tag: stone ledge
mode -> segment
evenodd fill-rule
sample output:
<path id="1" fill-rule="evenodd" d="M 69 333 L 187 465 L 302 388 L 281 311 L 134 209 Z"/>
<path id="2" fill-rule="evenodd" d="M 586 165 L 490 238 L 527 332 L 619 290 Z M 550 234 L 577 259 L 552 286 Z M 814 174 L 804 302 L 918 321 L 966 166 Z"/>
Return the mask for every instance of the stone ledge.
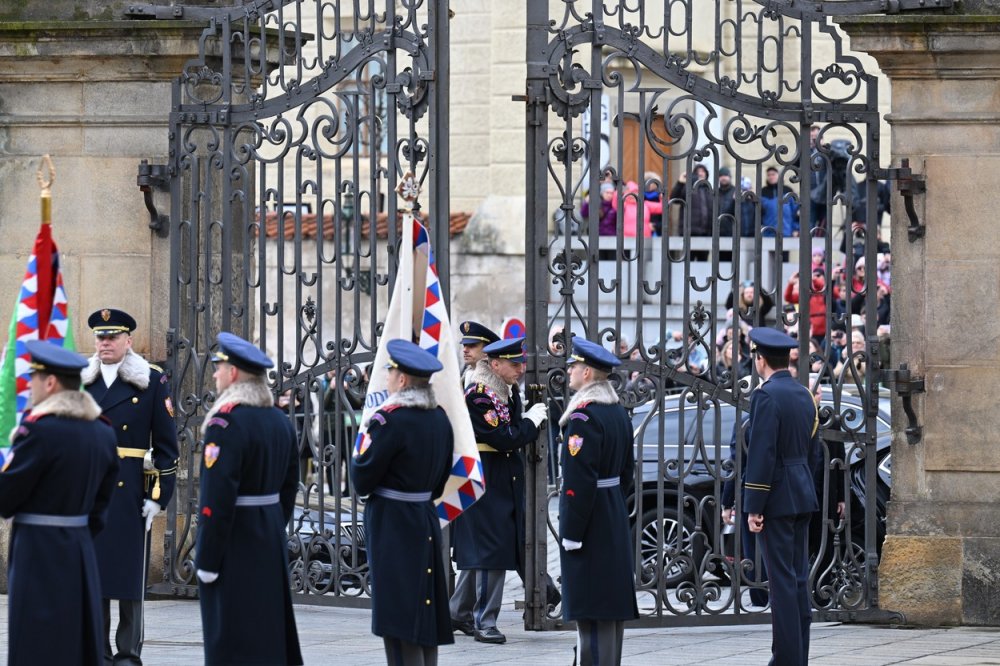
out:
<path id="1" fill-rule="evenodd" d="M 939 500 L 899 500 L 893 499 L 888 504 L 887 528 L 889 533 L 897 538 L 944 538 L 973 537 L 1000 538 L 1000 523 L 996 516 L 996 503 L 991 501 L 973 503 L 967 502 L 943 502 Z"/>
<path id="2" fill-rule="evenodd" d="M 960 624 L 962 620 L 962 539 L 947 537 L 906 537 L 889 535 L 884 543 L 879 571 L 879 600 L 881 608 L 901 612 L 909 624 L 938 626 Z"/>

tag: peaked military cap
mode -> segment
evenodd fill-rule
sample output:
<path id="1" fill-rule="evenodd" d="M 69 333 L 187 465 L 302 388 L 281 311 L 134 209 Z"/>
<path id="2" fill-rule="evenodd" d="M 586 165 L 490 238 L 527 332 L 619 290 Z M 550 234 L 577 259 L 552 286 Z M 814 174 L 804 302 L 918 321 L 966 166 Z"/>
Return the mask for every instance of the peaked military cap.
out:
<path id="1" fill-rule="evenodd" d="M 88 325 L 93 331 L 96 336 L 104 336 L 115 335 L 121 333 L 130 333 L 136 329 L 137 325 L 135 319 L 127 313 L 121 310 L 105 308 L 94 312 L 88 317 Z"/>
<path id="2" fill-rule="evenodd" d="M 254 345 L 240 337 L 228 332 L 220 332 L 217 337 L 218 348 L 211 358 L 212 362 L 225 362 L 245 371 L 256 374 L 261 374 L 267 369 L 273 367 L 273 363 L 264 352 Z"/>
<path id="3" fill-rule="evenodd" d="M 758 351 L 765 355 L 779 355 L 783 353 L 787 353 L 792 348 L 798 347 L 798 341 L 785 333 L 772 328 L 762 327 L 755 327 L 750 332 L 749 336 L 752 344 L 751 351 Z"/>
<path id="4" fill-rule="evenodd" d="M 31 357 L 30 364 L 30 370 L 52 374 L 70 376 L 79 376 L 81 370 L 88 365 L 88 361 L 80 355 L 72 351 L 56 345 L 47 341 L 33 340 L 26 342 L 26 348 Z"/>
<path id="5" fill-rule="evenodd" d="M 465 345 L 478 344 L 482 343 L 489 344 L 500 340 L 499 336 L 491 330 L 483 325 L 473 321 L 464 321 L 460 326 L 462 337 L 459 344 Z"/>
<path id="6" fill-rule="evenodd" d="M 526 363 L 526 358 L 523 346 L 525 336 L 513 338 L 495 341 L 486 346 L 483 350 L 489 358 L 493 358 L 506 359 L 516 363 Z"/>
<path id="7" fill-rule="evenodd" d="M 404 339 L 391 339 L 386 343 L 389 359 L 387 367 L 396 369 L 403 373 L 417 377 L 429 377 L 434 373 L 439 371 L 444 367 L 435 356 L 418 345 Z"/>
<path id="8" fill-rule="evenodd" d="M 602 346 L 598 344 L 582 338 L 573 338 L 573 351 L 566 363 L 580 362 L 602 371 L 609 372 L 615 367 L 621 364 L 620 360 Z"/>

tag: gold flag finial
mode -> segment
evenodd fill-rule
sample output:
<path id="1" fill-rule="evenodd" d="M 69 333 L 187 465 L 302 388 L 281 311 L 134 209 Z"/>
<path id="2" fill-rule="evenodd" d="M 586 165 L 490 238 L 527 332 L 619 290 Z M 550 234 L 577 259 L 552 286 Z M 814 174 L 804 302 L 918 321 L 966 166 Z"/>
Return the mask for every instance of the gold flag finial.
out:
<path id="1" fill-rule="evenodd" d="M 36 174 L 41 191 L 40 193 L 41 211 L 41 220 L 42 224 L 51 224 L 51 188 L 55 179 L 55 172 L 54 165 L 49 155 L 45 153 L 41 164 Z M 47 167 L 48 172 L 47 177 L 43 173 L 43 168 Z"/>

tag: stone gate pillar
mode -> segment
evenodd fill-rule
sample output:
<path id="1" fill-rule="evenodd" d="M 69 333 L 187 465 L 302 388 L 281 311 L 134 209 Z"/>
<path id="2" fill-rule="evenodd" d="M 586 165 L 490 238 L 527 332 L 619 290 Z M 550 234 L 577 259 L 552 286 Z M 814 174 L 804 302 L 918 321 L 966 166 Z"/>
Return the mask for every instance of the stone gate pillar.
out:
<path id="1" fill-rule="evenodd" d="M 913 400 L 923 437 L 911 445 L 903 431 L 908 423 L 898 398 L 893 403 L 892 494 L 879 579 L 880 607 L 903 613 L 910 624 L 1000 625 L 1000 326 L 1000 194 L 1000 16 L 984 2 L 964 2 L 964 13 L 948 15 L 903 15 L 853 18 L 839 22 L 851 38 L 851 48 L 872 55 L 891 82 L 892 166 L 907 157 L 914 172 L 926 175 L 927 194 L 915 198 L 916 210 L 927 236 L 910 243 L 907 232 L 908 220 L 900 197 L 893 201 L 892 230 L 893 277 L 892 366 L 907 362 L 913 374 L 925 376 L 926 392 Z"/>

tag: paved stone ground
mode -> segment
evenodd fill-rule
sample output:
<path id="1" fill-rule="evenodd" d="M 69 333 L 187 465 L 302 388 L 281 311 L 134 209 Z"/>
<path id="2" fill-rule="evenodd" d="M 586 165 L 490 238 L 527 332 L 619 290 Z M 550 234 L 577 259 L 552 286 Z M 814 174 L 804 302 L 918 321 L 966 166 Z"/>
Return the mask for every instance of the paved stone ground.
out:
<path id="1" fill-rule="evenodd" d="M 1000 628 L 903 629 L 857 625 L 821 624 L 813 626 L 810 664 L 836 666 L 878 666 L 894 664 L 945 666 L 1000 665 Z M 626 630 L 623 665 L 709 666 L 766 664 L 770 655 L 770 626 L 634 629 Z M 370 615 L 368 610 L 324 606 L 296 605 L 296 616 L 306 664 L 371 665 L 384 663 L 381 640 L 370 634 Z M 573 632 L 524 632 L 519 612 L 514 609 L 516 595 L 508 595 L 499 622 L 509 641 L 502 646 L 484 645 L 458 634 L 454 645 L 440 648 L 440 666 L 468 666 L 476 664 L 509 664 L 568 665 L 572 661 Z M 147 601 L 147 624 L 144 663 L 148 666 L 193 666 L 202 663 L 202 641 L 198 603 L 191 600 Z M 0 654 L 6 655 L 7 629 L 7 597 L 0 595 Z M 508 588 L 519 589 L 519 583 L 508 582 Z"/>

